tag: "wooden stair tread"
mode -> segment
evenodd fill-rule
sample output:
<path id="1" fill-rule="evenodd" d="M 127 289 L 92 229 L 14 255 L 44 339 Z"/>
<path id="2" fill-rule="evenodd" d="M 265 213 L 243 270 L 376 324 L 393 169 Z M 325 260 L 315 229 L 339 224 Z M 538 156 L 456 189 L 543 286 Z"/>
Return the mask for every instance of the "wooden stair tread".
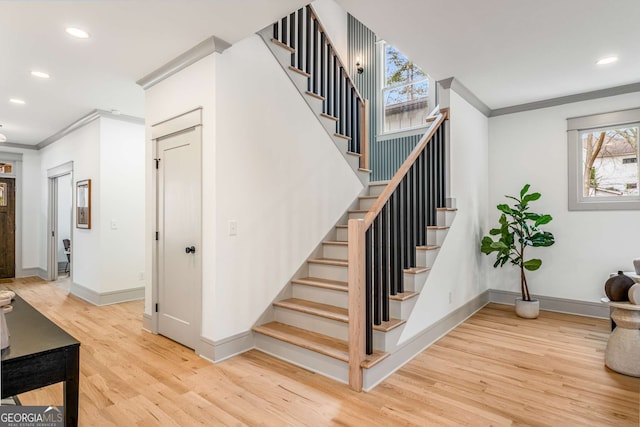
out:
<path id="1" fill-rule="evenodd" d="M 358 171 L 368 173 L 372 173 L 373 171 L 371 169 L 363 168 L 358 168 Z"/>
<path id="2" fill-rule="evenodd" d="M 347 151 L 346 154 L 349 155 L 357 157 L 361 157 L 361 154 L 353 152 Z"/>
<path id="3" fill-rule="evenodd" d="M 349 136 L 338 133 L 334 133 L 334 136 L 347 140 L 351 140 L 351 136 L 350 138 Z"/>
<path id="4" fill-rule="evenodd" d="M 271 322 L 260 326 L 254 327 L 253 331 L 269 336 L 294 345 L 343 361 L 348 363 L 348 346 L 347 342 L 314 332 L 278 322 Z"/>
<path id="5" fill-rule="evenodd" d="M 280 340 L 342 361 L 348 363 L 348 342 L 324 335 L 278 322 L 271 322 L 263 325 L 254 327 L 253 331 L 275 338 Z M 367 355 L 361 365 L 362 368 L 370 368 L 384 359 L 389 356 L 389 353 L 374 351 L 373 355 Z"/>
<path id="6" fill-rule="evenodd" d="M 274 306 L 288 309 L 325 318 L 342 322 L 348 324 L 348 309 L 339 307 L 296 298 L 292 298 L 276 302 L 275 301 Z M 386 332 L 390 331 L 406 323 L 405 320 L 390 318 L 389 321 L 383 322 L 379 325 L 373 325 L 373 329 L 377 331 Z"/>
<path id="7" fill-rule="evenodd" d="M 349 244 L 345 241 L 323 241 L 323 244 L 328 245 L 346 246 Z"/>
<path id="8" fill-rule="evenodd" d="M 336 122 L 340 120 L 337 117 L 333 116 L 330 115 L 325 113 L 321 113 L 320 116 Z"/>
<path id="9" fill-rule="evenodd" d="M 438 245 L 426 245 L 424 246 L 418 246 L 417 245 L 416 250 L 421 250 L 426 251 L 439 249 L 442 247 Z"/>
<path id="10" fill-rule="evenodd" d="M 297 284 L 335 290 L 347 292 L 348 290 L 348 283 L 346 282 L 339 281 L 321 278 L 311 277 L 305 277 L 307 278 L 296 279 L 292 280 L 292 283 Z"/>
<path id="11" fill-rule="evenodd" d="M 331 265 L 348 267 L 348 261 L 343 259 L 323 258 L 316 258 L 314 259 L 310 259 L 306 262 L 316 264 Z"/>
<path id="12" fill-rule="evenodd" d="M 390 181 L 377 181 L 373 182 L 370 182 L 368 186 L 370 187 L 373 186 L 386 186 L 388 185 Z"/>
<path id="13" fill-rule="evenodd" d="M 359 196 L 359 199 L 376 199 L 380 196 Z"/>
<path id="14" fill-rule="evenodd" d="M 348 213 L 368 213 L 369 211 L 368 209 L 360 210 L 362 209 L 358 209 L 354 210 L 349 210 Z"/>
<path id="15" fill-rule="evenodd" d="M 325 97 L 323 97 L 323 96 L 310 91 L 307 91 L 304 93 L 312 97 L 313 97 L 322 101 L 325 101 Z"/>
<path id="16" fill-rule="evenodd" d="M 449 211 L 451 212 L 456 211 L 459 209 L 455 208 L 436 208 L 436 211 Z"/>
<path id="17" fill-rule="evenodd" d="M 448 226 L 426 226 L 427 230 L 443 230 L 451 228 Z"/>
<path id="18" fill-rule="evenodd" d="M 316 302 L 295 298 L 285 299 L 274 303 L 274 306 L 288 309 L 338 321 L 346 323 L 348 322 L 348 309 Z"/>
<path id="19" fill-rule="evenodd" d="M 431 269 L 428 267 L 413 267 L 411 268 L 405 269 L 404 272 L 408 274 L 417 274 L 428 271 Z"/>
<path id="20" fill-rule="evenodd" d="M 310 78 L 311 76 L 311 75 L 302 70 L 298 69 L 298 68 L 293 66 L 289 66 L 288 69 L 299 74 L 307 78 Z"/>
<path id="21" fill-rule="evenodd" d="M 408 291 L 406 292 L 398 293 L 395 295 L 391 295 L 388 297 L 392 300 L 401 301 L 405 301 L 414 297 L 418 296 L 419 294 L 418 292 L 414 292 Z"/>
<path id="22" fill-rule="evenodd" d="M 381 325 L 373 325 L 373 329 L 377 331 L 386 332 L 388 332 L 406 323 L 406 320 L 396 319 L 390 318 L 390 320 L 385 322 L 382 322 Z"/>
<path id="23" fill-rule="evenodd" d="M 337 228 L 348 228 L 348 225 L 339 225 L 341 224 L 334 226 Z"/>
<path id="24" fill-rule="evenodd" d="M 271 38 L 271 42 L 282 48 L 287 50 L 291 53 L 295 53 L 295 49 L 283 43 L 279 40 L 274 38 Z"/>

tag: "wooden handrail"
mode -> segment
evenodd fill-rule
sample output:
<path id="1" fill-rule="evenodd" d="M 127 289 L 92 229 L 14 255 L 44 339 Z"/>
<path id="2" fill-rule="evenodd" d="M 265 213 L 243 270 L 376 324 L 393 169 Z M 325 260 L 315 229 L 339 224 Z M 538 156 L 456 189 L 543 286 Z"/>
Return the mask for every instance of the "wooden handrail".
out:
<path id="1" fill-rule="evenodd" d="M 375 219 L 381 211 L 413 164 L 432 138 L 440 126 L 449 116 L 449 109 L 442 109 L 430 126 L 430 130 L 425 134 L 400 167 L 364 218 L 365 231 L 373 224 Z"/>
<path id="2" fill-rule="evenodd" d="M 335 48 L 336 44 L 333 44 L 329 36 L 321 22 L 316 12 L 311 4 L 307 5 L 310 9 L 312 17 L 318 22 L 318 27 L 319 31 L 325 34 L 326 43 L 332 46 L 336 58 L 338 62 L 343 69 L 346 77 L 348 79 L 355 91 L 356 97 L 361 100 L 364 100 L 357 88 L 346 68 L 345 63 L 340 57 L 339 52 Z"/>
<path id="3" fill-rule="evenodd" d="M 348 284 L 349 350 L 349 383 L 351 388 L 361 392 L 363 384 L 362 365 L 366 358 L 366 309 L 365 296 L 367 295 L 366 262 L 366 233 L 407 174 L 449 115 L 449 109 L 442 109 L 437 115 L 438 107 L 429 116 L 435 116 L 429 129 L 409 155 L 363 219 L 349 219 L 348 224 Z"/>

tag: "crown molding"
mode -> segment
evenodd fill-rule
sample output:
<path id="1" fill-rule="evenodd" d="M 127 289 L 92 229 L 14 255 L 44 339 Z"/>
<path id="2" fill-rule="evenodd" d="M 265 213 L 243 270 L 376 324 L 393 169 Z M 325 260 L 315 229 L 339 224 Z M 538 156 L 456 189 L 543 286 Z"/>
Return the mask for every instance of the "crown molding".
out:
<path id="1" fill-rule="evenodd" d="M 225 41 L 214 36 L 212 36 L 168 62 L 159 68 L 140 79 L 136 83 L 141 86 L 145 90 L 155 85 L 168 78 L 203 58 L 213 53 L 221 53 L 232 45 Z"/>
<path id="2" fill-rule="evenodd" d="M 40 150 L 50 145 L 73 132 L 83 127 L 101 117 L 133 123 L 144 124 L 144 119 L 133 116 L 112 113 L 104 110 L 95 109 L 89 113 L 52 135 L 43 140 L 34 146 L 28 146 L 31 147 L 36 147 L 34 149 Z"/>

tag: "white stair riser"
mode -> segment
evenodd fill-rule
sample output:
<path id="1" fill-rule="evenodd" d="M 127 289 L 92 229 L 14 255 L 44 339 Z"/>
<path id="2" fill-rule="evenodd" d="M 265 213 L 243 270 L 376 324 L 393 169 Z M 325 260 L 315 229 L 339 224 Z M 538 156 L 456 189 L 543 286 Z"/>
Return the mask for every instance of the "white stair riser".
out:
<path id="1" fill-rule="evenodd" d="M 374 330 L 373 339 L 373 345 L 374 349 L 379 350 L 386 352 L 391 352 L 395 351 L 398 342 L 405 325 L 402 325 L 386 333 L 377 331 Z"/>
<path id="2" fill-rule="evenodd" d="M 348 259 L 348 249 L 347 245 L 323 244 L 323 258 L 344 259 Z"/>
<path id="3" fill-rule="evenodd" d="M 330 319 L 305 313 L 280 307 L 275 307 L 275 320 L 295 327 L 312 331 L 338 339 L 348 341 L 348 323 Z M 393 350 L 400 336 L 399 332 L 400 327 L 388 332 L 373 331 L 374 343 L 374 349 L 387 352 Z"/>
<path id="4" fill-rule="evenodd" d="M 455 217 L 456 211 L 437 211 L 437 225 L 440 226 L 445 226 L 450 227 L 452 224 Z"/>
<path id="5" fill-rule="evenodd" d="M 348 282 L 348 268 L 345 266 L 340 266 L 320 264 L 310 263 L 308 264 L 309 270 L 309 276 L 327 279 Z"/>
<path id="6" fill-rule="evenodd" d="M 316 116 L 320 116 L 320 115 L 323 111 L 323 101 L 311 95 L 307 94 L 305 89 L 305 91 L 303 91 L 303 95 L 305 98 L 309 106 L 312 110 Z"/>
<path id="7" fill-rule="evenodd" d="M 366 213 L 367 212 L 351 212 L 348 215 L 350 220 L 351 219 L 362 219 L 365 217 Z"/>
<path id="8" fill-rule="evenodd" d="M 292 287 L 292 297 L 320 303 L 327 304 L 343 308 L 348 308 L 348 296 L 347 292 L 330 289 L 304 285 L 294 283 Z"/>
<path id="9" fill-rule="evenodd" d="M 369 210 L 375 203 L 377 199 L 367 198 L 365 199 L 360 199 L 359 202 L 359 209 L 362 210 Z"/>
<path id="10" fill-rule="evenodd" d="M 334 135 L 336 132 L 336 121 L 322 116 L 320 116 L 320 120 L 326 130 L 330 135 Z M 347 145 L 347 141 L 343 139 L 345 147 L 345 152 Z"/>
<path id="11" fill-rule="evenodd" d="M 344 156 L 347 161 L 351 167 L 352 169 L 356 170 L 359 168 L 360 164 L 360 157 L 348 154 L 345 152 Z M 333 137 L 336 139 L 340 139 L 344 141 L 347 141 L 341 138 L 335 137 Z"/>
<path id="12" fill-rule="evenodd" d="M 404 287 L 405 291 L 421 292 L 428 277 L 429 271 L 425 271 L 417 274 L 404 274 Z"/>
<path id="13" fill-rule="evenodd" d="M 340 360 L 309 350 L 297 346 L 259 333 L 254 333 L 255 339 L 255 347 L 259 350 L 293 364 L 318 373 L 346 384 L 348 383 L 348 364 Z"/>
<path id="14" fill-rule="evenodd" d="M 416 250 L 416 262 L 417 266 L 422 267 L 432 267 L 438 254 L 439 249 L 432 249 L 428 250 Z"/>
<path id="15" fill-rule="evenodd" d="M 372 185 L 374 186 L 369 186 L 369 195 L 372 196 L 377 196 L 381 194 L 382 192 L 386 187 L 387 186 L 381 185 Z"/>
<path id="16" fill-rule="evenodd" d="M 427 245 L 434 245 L 441 246 L 443 243 L 449 229 L 427 229 Z"/>
<path id="17" fill-rule="evenodd" d="M 348 229 L 346 228 L 340 227 L 342 228 L 336 228 L 336 240 L 339 241 L 348 241 Z"/>
<path id="18" fill-rule="evenodd" d="M 307 89 L 308 85 L 309 78 L 287 67 L 286 66 L 286 71 L 289 76 L 296 87 L 301 93 L 305 93 Z"/>
<path id="19" fill-rule="evenodd" d="M 390 300 L 390 317 L 403 320 L 408 320 L 409 317 L 418 299 L 418 295 L 414 297 L 404 301 Z"/>

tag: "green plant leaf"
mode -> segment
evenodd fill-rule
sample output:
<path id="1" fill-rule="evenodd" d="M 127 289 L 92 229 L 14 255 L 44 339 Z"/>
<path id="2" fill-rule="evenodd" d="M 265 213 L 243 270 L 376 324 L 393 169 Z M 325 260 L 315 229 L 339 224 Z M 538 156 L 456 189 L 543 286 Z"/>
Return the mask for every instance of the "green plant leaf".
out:
<path id="1" fill-rule="evenodd" d="M 501 229 L 493 228 L 495 229 L 491 229 L 489 233 L 491 235 L 498 235 L 502 233 L 502 231 Z"/>
<path id="2" fill-rule="evenodd" d="M 541 195 L 541 193 L 535 192 L 537 193 L 533 193 L 525 195 L 523 199 L 523 203 L 526 204 L 531 201 L 534 201 L 540 199 Z"/>
<path id="3" fill-rule="evenodd" d="M 524 262 L 523 265 L 524 268 L 530 271 L 534 271 L 541 267 L 542 261 L 539 259 L 532 259 Z"/>
<path id="4" fill-rule="evenodd" d="M 525 184 L 521 190 L 520 193 L 520 198 L 522 199 L 528 191 L 530 187 L 530 184 Z"/>
<path id="5" fill-rule="evenodd" d="M 512 208 L 510 207 L 506 204 L 499 204 L 498 206 L 497 204 L 497 209 L 507 214 L 512 214 L 513 212 Z"/>
<path id="6" fill-rule="evenodd" d="M 535 226 L 537 227 L 541 225 L 548 224 L 552 219 L 551 215 L 546 214 L 539 217 L 539 218 L 535 220 Z"/>

